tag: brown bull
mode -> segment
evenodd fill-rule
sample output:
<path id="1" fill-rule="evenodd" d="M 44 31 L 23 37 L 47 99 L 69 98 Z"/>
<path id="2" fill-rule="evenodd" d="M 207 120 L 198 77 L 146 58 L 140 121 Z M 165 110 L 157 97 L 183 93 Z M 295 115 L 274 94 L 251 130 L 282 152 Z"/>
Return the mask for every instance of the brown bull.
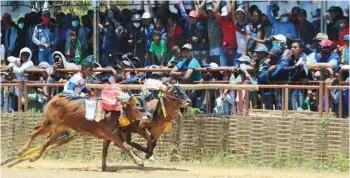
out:
<path id="1" fill-rule="evenodd" d="M 161 102 L 160 99 L 154 99 L 148 102 L 147 103 L 147 108 L 149 111 L 154 110 L 153 118 L 158 118 L 155 121 L 151 120 L 148 123 L 144 122 L 140 124 L 140 122 L 133 122 L 129 125 L 125 127 L 118 129 L 121 134 L 126 142 L 135 148 L 146 153 L 146 159 L 150 158 L 153 154 L 153 151 L 156 145 L 158 139 L 164 131 L 163 128 L 163 124 L 170 121 L 174 119 L 180 110 L 180 108 L 184 108 L 191 105 L 191 101 L 188 97 L 185 92 L 182 88 L 178 86 L 174 86 L 167 84 L 167 88 L 164 92 L 164 104 L 166 112 L 166 116 L 164 116 L 161 106 Z M 107 168 L 106 159 L 108 152 L 108 148 L 111 141 L 109 140 L 104 140 L 103 144 L 102 161 L 102 168 L 104 172 Z M 131 141 L 131 133 L 136 133 L 140 135 L 146 139 L 147 143 L 147 147 L 145 148 L 138 144 Z M 140 129 L 140 125 L 142 125 L 141 127 L 146 129 Z"/>
<path id="2" fill-rule="evenodd" d="M 34 139 L 39 136 L 48 133 L 49 134 L 41 147 L 39 152 L 30 159 L 30 161 L 34 161 L 40 158 L 47 147 L 56 142 L 58 137 L 65 131 L 71 129 L 76 131 L 81 134 L 95 136 L 107 140 L 113 141 L 116 146 L 127 152 L 129 156 L 133 159 L 134 163 L 140 166 L 143 166 L 143 161 L 133 153 L 129 145 L 121 140 L 118 134 L 115 134 L 115 129 L 118 124 L 117 119 L 120 115 L 120 112 L 109 112 L 105 114 L 111 116 L 98 122 L 94 121 L 89 121 L 85 119 L 85 115 L 84 100 L 79 99 L 77 100 L 69 100 L 64 97 L 55 96 L 55 97 L 51 99 L 47 105 L 47 108 L 44 114 L 44 120 L 39 126 L 35 127 L 35 131 L 31 135 L 31 136 L 22 148 L 18 156 L 21 156 L 29 147 Z M 150 115 L 143 101 L 139 95 L 134 95 L 129 99 L 122 102 L 123 108 L 127 107 L 132 109 L 127 109 L 126 114 L 127 117 L 140 119 L 143 117 Z"/>

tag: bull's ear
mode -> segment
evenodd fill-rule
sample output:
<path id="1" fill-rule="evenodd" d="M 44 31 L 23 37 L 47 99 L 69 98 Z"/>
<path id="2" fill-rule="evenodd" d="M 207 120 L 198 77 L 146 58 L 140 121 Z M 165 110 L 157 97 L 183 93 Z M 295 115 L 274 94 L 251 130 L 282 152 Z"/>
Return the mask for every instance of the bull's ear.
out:
<path id="1" fill-rule="evenodd" d="M 129 100 L 127 99 L 123 99 L 119 102 L 121 102 L 122 108 L 126 108 L 128 106 L 129 102 Z"/>

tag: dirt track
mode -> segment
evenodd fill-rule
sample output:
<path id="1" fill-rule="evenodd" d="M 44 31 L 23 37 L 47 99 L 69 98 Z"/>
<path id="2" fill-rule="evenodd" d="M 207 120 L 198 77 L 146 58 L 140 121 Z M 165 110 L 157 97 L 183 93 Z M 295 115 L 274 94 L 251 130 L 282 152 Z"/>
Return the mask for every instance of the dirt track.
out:
<path id="1" fill-rule="evenodd" d="M 58 161 L 40 160 L 34 163 L 23 163 L 12 168 L 1 168 L 1 178 L 66 178 L 70 177 L 77 178 L 114 178 L 118 177 L 125 178 L 136 178 L 140 177 L 144 178 L 163 177 L 161 178 L 186 177 L 192 178 L 196 177 L 203 178 L 209 177 L 236 178 L 315 178 L 342 178 L 348 177 L 346 173 L 333 173 L 321 172 L 323 173 L 293 170 L 256 168 L 226 168 L 203 166 L 187 163 L 179 165 L 166 165 L 159 163 L 146 163 L 146 167 L 142 168 L 137 167 L 129 163 L 108 163 L 111 167 L 111 172 L 101 172 L 100 166 L 99 162 L 85 163 L 62 162 Z"/>

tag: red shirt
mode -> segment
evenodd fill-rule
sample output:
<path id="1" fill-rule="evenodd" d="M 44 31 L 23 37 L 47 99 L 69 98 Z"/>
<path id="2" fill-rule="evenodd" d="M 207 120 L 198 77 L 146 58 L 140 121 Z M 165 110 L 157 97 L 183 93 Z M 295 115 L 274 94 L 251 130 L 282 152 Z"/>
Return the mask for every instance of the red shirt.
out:
<path id="1" fill-rule="evenodd" d="M 173 27 L 168 26 L 167 29 L 167 43 L 168 47 L 167 45 L 169 51 L 171 51 L 172 48 L 176 45 L 176 41 L 179 36 L 183 33 L 183 30 L 180 25 L 177 24 L 175 28 Z"/>
<path id="2" fill-rule="evenodd" d="M 340 31 L 339 34 L 339 40 L 338 45 L 342 47 L 342 46 L 346 45 L 344 44 L 344 40 L 343 40 L 345 35 L 349 35 L 350 33 L 350 28 L 349 27 L 343 31 Z"/>
<path id="3" fill-rule="evenodd" d="M 226 19 L 221 18 L 220 20 L 220 24 L 222 28 L 223 38 L 223 43 L 227 42 L 230 46 L 237 47 L 236 34 L 236 27 L 232 20 L 228 21 L 224 20 Z"/>

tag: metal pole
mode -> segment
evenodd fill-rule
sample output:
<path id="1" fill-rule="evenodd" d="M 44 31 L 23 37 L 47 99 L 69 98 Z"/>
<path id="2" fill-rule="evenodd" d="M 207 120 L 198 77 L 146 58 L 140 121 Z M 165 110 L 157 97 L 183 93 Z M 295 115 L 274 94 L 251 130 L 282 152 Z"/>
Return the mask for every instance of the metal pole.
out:
<path id="1" fill-rule="evenodd" d="M 98 28 L 99 21 L 99 0 L 95 0 L 96 5 L 92 8 L 94 8 L 94 22 L 93 29 L 94 27 L 93 36 L 93 48 L 94 62 L 99 62 L 99 26 Z"/>

